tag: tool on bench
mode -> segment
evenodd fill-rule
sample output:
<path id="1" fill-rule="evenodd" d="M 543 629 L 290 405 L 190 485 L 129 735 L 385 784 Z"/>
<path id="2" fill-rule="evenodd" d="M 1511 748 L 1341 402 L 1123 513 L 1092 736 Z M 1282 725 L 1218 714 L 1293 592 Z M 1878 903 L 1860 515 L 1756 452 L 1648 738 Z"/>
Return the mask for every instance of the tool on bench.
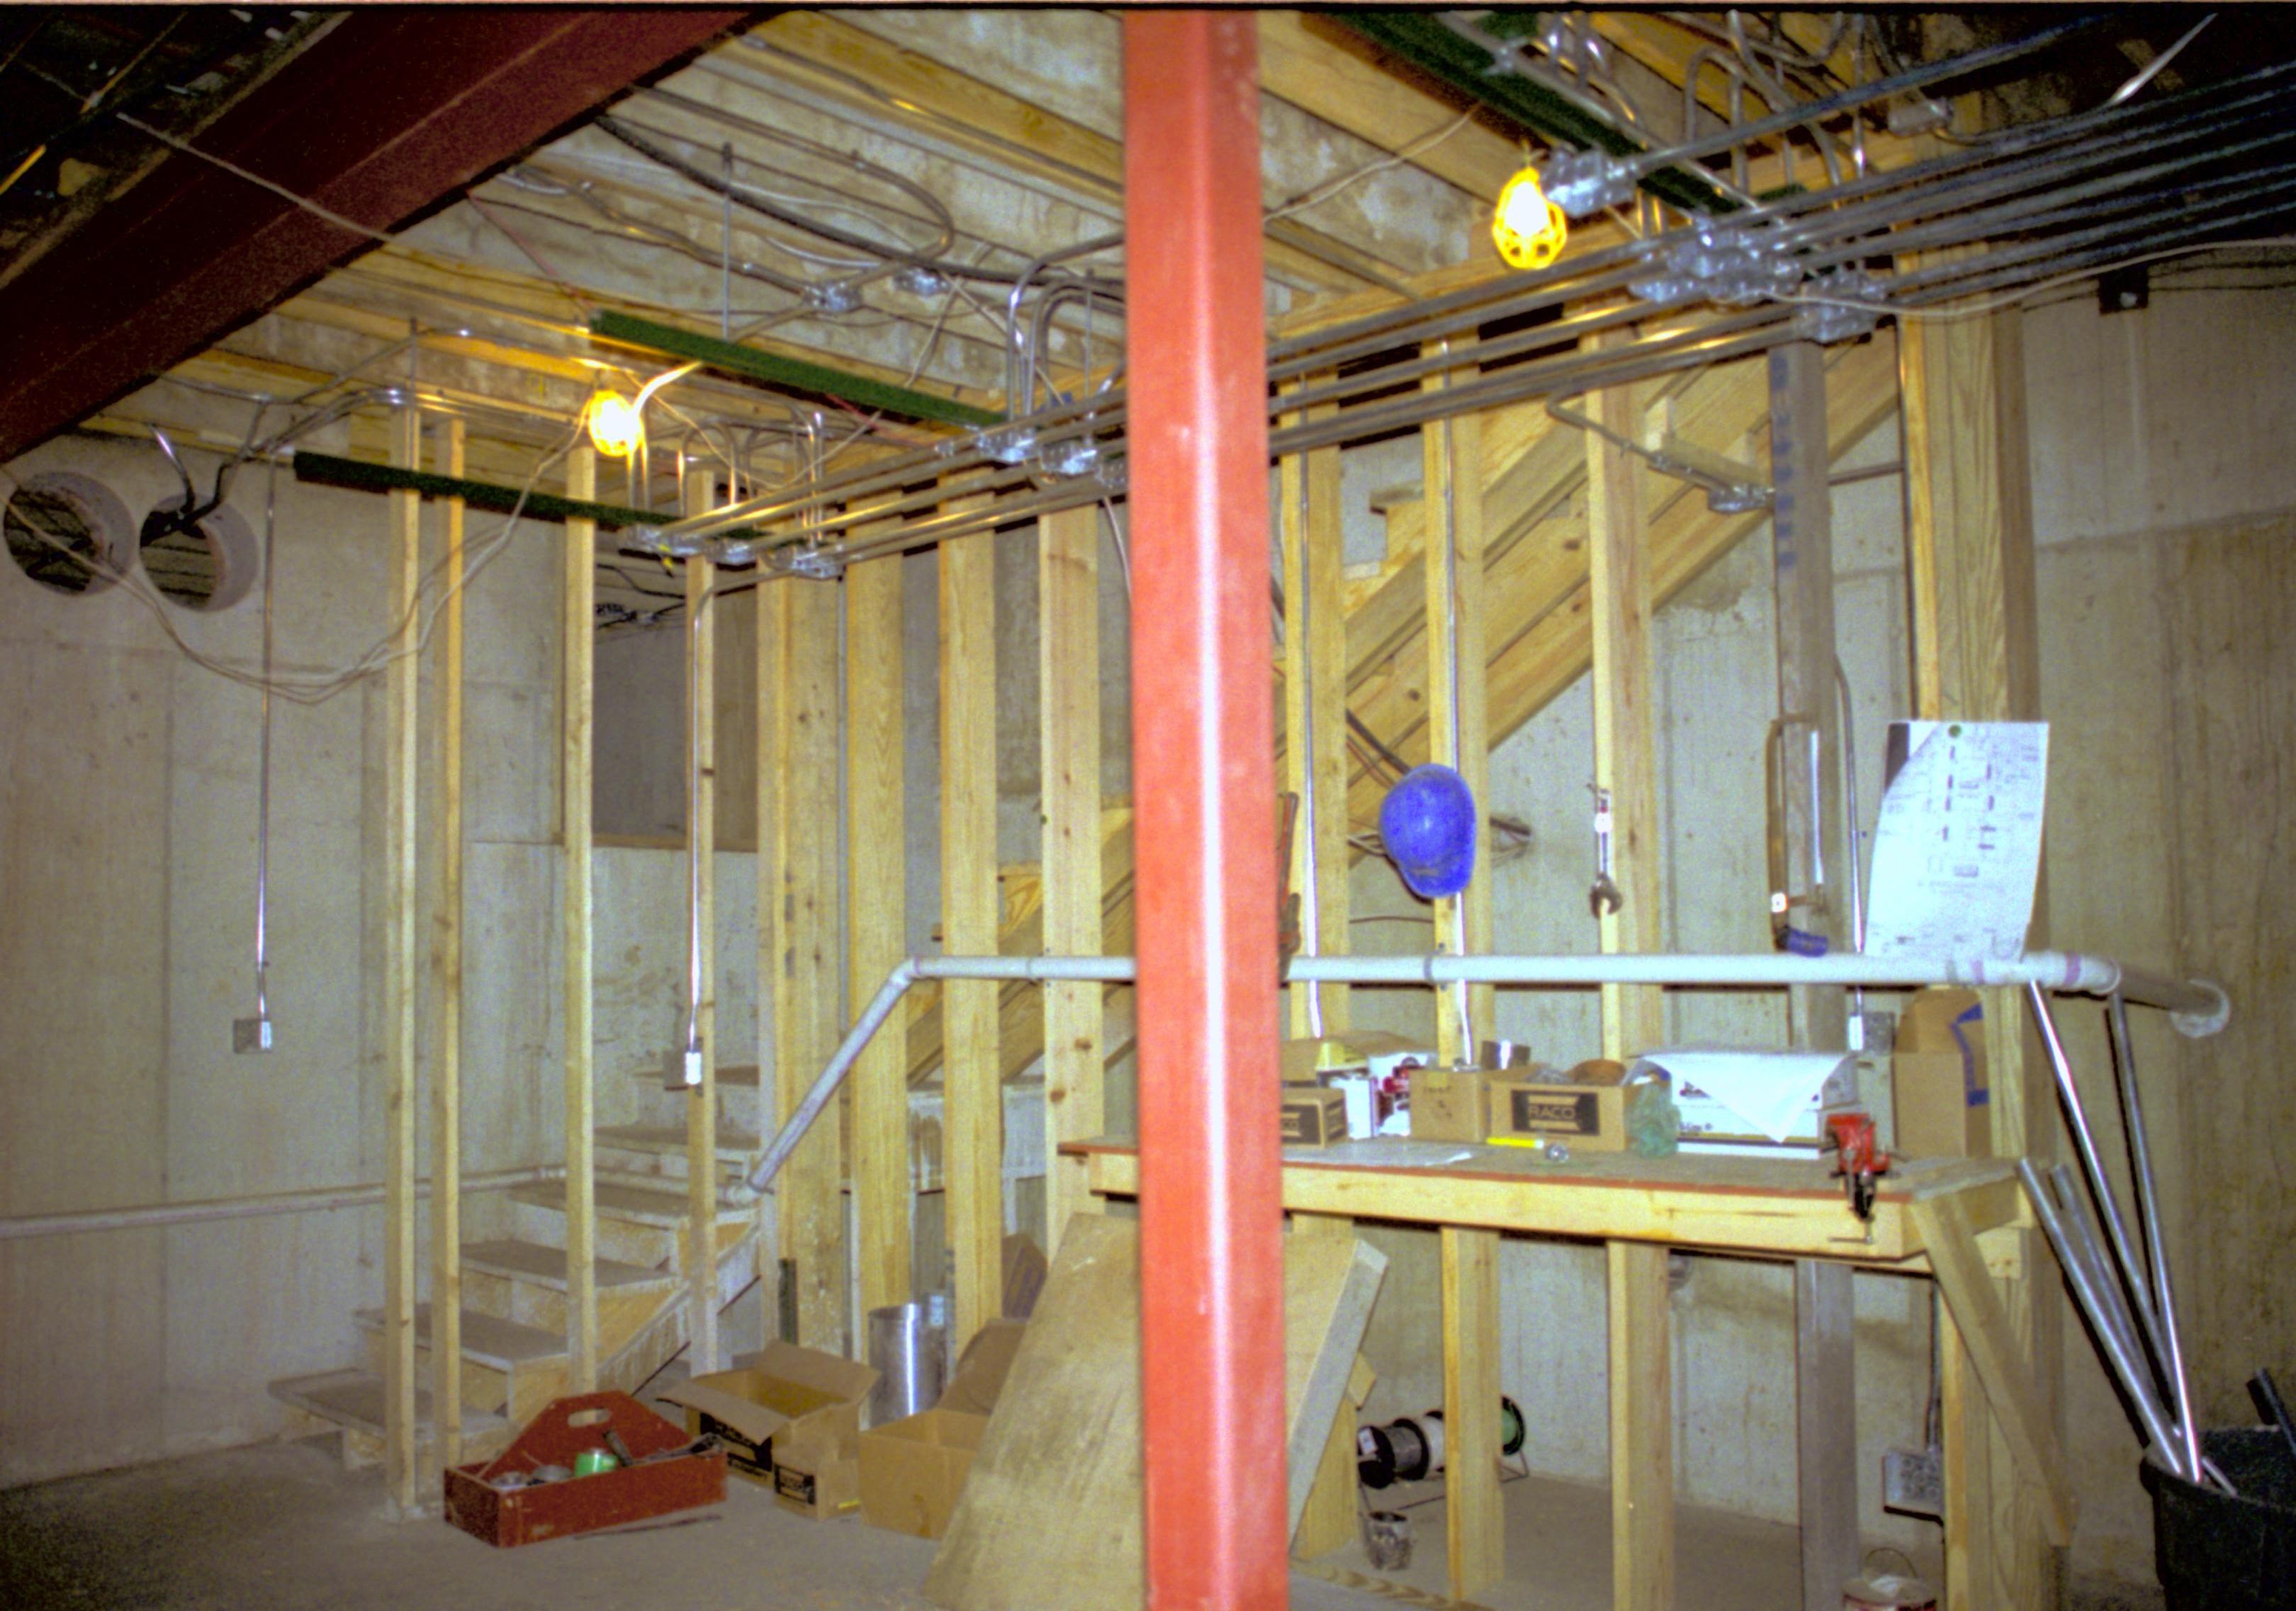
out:
<path id="1" fill-rule="evenodd" d="M 1591 913 L 1598 921 L 1606 915 L 1617 913 L 1624 905 L 1623 895 L 1612 876 L 1613 822 L 1611 790 L 1596 785 L 1595 789 L 1594 826 L 1596 873 L 1589 895 Z"/>
<path id="2" fill-rule="evenodd" d="M 1860 1109 L 1829 1113 L 1824 1121 L 1830 1147 L 1837 1155 L 1833 1175 L 1842 1179 L 1851 1209 L 1861 1221 L 1872 1222 L 1878 1179 L 1890 1169 L 1890 1156 L 1880 1148 L 1873 1115 Z"/>

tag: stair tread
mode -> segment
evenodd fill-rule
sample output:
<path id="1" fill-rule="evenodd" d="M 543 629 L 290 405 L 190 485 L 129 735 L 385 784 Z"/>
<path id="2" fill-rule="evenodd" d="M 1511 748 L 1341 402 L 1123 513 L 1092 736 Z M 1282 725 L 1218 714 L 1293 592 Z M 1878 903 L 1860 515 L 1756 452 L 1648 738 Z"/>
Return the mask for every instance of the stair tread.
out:
<path id="1" fill-rule="evenodd" d="M 567 1286 L 568 1259 L 564 1250 L 519 1239 L 503 1239 L 465 1244 L 461 1250 L 463 1265 L 467 1269 L 521 1280 L 562 1292 Z M 679 1278 L 673 1272 L 599 1257 L 593 1262 L 598 1290 L 675 1285 Z"/>
<path id="2" fill-rule="evenodd" d="M 564 1336 L 465 1308 L 460 1311 L 463 1358 L 506 1372 L 520 1365 L 562 1358 L 567 1353 Z M 415 1334 L 418 1346 L 428 1345 L 430 1336 L 430 1305 L 424 1303 L 415 1307 Z M 382 1311 L 379 1307 L 358 1310 L 356 1319 L 364 1328 L 380 1329 L 383 1322 Z"/>
<path id="3" fill-rule="evenodd" d="M 598 1144 L 628 1150 L 684 1154 L 688 1136 L 684 1126 L 635 1124 L 597 1127 L 594 1134 Z M 750 1155 L 760 1151 L 764 1143 L 758 1136 L 720 1127 L 715 1141 L 722 1163 L 732 1155 Z"/>
<path id="4" fill-rule="evenodd" d="M 720 1087 L 738 1087 L 756 1089 L 760 1083 L 758 1065 L 719 1065 L 715 1072 L 715 1082 Z M 650 1066 L 641 1066 L 631 1071 L 635 1077 L 647 1083 L 660 1086 L 662 1080 L 662 1071 L 660 1064 Z"/>
<path id="5" fill-rule="evenodd" d="M 687 1199 L 684 1191 L 653 1189 L 611 1180 L 597 1180 L 593 1188 L 594 1207 L 600 1215 L 620 1218 L 644 1224 L 669 1228 L 684 1224 L 687 1216 Z M 566 1193 L 563 1181 L 513 1188 L 508 1195 L 513 1201 L 564 1212 Z M 720 1219 L 746 1219 L 754 1205 L 729 1201 L 721 1191 L 717 1197 Z"/>
<path id="6" fill-rule="evenodd" d="M 361 1369 L 346 1369 L 300 1377 L 277 1379 L 268 1384 L 268 1393 L 277 1400 L 340 1426 L 377 1436 L 382 1436 L 386 1386 L 381 1376 Z M 508 1424 L 503 1414 L 463 1407 L 463 1434 L 468 1439 L 505 1429 Z M 417 1425 L 430 1424 L 431 1394 L 419 1386 L 416 1394 Z"/>

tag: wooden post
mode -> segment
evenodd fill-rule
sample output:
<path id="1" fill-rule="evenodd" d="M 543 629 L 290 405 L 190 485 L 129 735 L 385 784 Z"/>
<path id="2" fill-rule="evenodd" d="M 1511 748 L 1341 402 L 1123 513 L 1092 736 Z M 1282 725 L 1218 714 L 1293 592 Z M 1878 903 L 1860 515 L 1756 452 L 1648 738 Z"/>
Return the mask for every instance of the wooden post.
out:
<path id="1" fill-rule="evenodd" d="M 431 1071 L 432 1136 L 430 1194 L 432 1404 L 437 1465 L 449 1467 L 461 1460 L 460 1065 L 463 977 L 463 854 L 462 826 L 464 692 L 465 596 L 463 591 L 465 505 L 461 497 L 443 500 L 446 550 L 443 567 L 449 588 L 439 621 L 439 750 L 432 852 L 437 878 L 430 959 L 436 1006 Z M 464 473 L 465 423 L 460 417 L 443 417 L 443 473 L 459 479 Z"/>
<path id="2" fill-rule="evenodd" d="M 1799 341 L 1774 350 L 1768 358 L 1776 653 L 1783 744 L 1784 806 L 1791 884 L 1812 894 L 1811 905 L 1789 913 L 1789 921 L 1841 948 L 1855 942 L 1846 916 L 1857 865 L 1844 857 L 1833 575 L 1824 350 Z M 1857 1575 L 1862 1551 L 1857 1510 L 1853 1270 L 1846 1262 L 1803 1260 L 1795 1264 L 1799 1515 L 1803 1611 L 1837 1611 L 1844 1583 Z M 1834 987 L 1802 986 L 1790 990 L 1794 1046 L 1837 1051 L 1848 1047 L 1845 992 Z"/>
<path id="3" fill-rule="evenodd" d="M 1423 428 L 1423 494 L 1431 760 L 1455 767 L 1468 785 L 1480 817 L 1488 819 L 1488 744 L 1483 589 L 1483 500 L 1480 475 L 1482 456 L 1480 415 L 1466 414 L 1433 422 Z M 1488 822 L 1478 820 L 1472 879 L 1462 895 L 1433 903 L 1437 951 L 1488 954 L 1492 941 Z M 1470 1023 L 1461 1026 L 1455 991 L 1446 990 L 1437 1006 L 1436 1040 L 1439 1057 L 1447 1064 L 1471 1064 L 1481 1040 L 1492 1036 L 1494 987 L 1478 984 L 1468 990 Z M 1441 390 L 1444 377 L 1432 377 L 1425 389 Z"/>
<path id="4" fill-rule="evenodd" d="M 857 1007 L 872 998 L 906 952 L 906 863 L 904 760 L 904 556 L 897 554 L 853 564 L 845 576 L 848 833 L 849 999 Z M 862 1304 L 865 1310 L 909 1302 L 913 1297 L 908 1117 L 906 1061 L 907 1012 L 900 1009 L 863 1053 L 853 1073 L 853 1177 L 858 1222 Z"/>
<path id="5" fill-rule="evenodd" d="M 760 699 L 771 707 L 771 763 L 760 768 L 760 794 L 772 778 L 772 855 L 760 857 L 760 933 L 775 985 L 771 1057 L 781 1121 L 787 1122 L 834 1050 L 844 1027 L 839 988 L 837 917 L 838 596 L 836 588 L 818 580 L 783 577 L 760 586 L 759 668 L 770 685 Z M 775 1185 L 784 1275 L 794 1275 L 797 1341 L 807 1346 L 843 1352 L 849 1289 L 844 1250 L 840 1125 L 825 1115 L 799 1146 Z"/>
<path id="6" fill-rule="evenodd" d="M 689 1318 L 689 1363 L 697 1375 L 720 1369 L 717 1319 L 718 1097 L 716 1085 L 716 975 L 714 863 L 716 839 L 716 683 L 717 604 L 711 595 L 718 573 L 709 560 L 697 555 L 685 561 L 687 622 L 688 916 L 689 965 L 699 982 L 698 1000 L 691 1003 L 692 1032 L 701 1048 L 701 1081 L 688 1091 L 686 1142 Z M 691 514 L 709 505 L 709 478 L 696 475 L 687 482 Z"/>
<path id="7" fill-rule="evenodd" d="M 1611 791 L 1613 819 L 1613 878 L 1623 896 L 1622 907 L 1599 921 L 1603 952 L 1652 952 L 1662 948 L 1651 624 L 1652 605 L 1639 466 L 1631 456 L 1589 432 L 1587 493 L 1595 781 Z M 1608 1251 L 1614 1605 L 1621 1611 L 1666 1611 L 1674 1598 L 1671 1353 L 1666 1247 L 1652 1243 L 1611 1242 Z M 1603 1055 L 1624 1059 L 1663 1041 L 1665 1002 L 1658 986 L 1602 987 Z M 1632 394 L 1616 388 L 1596 394 L 1595 415 L 1607 430 L 1631 440 L 1637 432 Z"/>
<path id="8" fill-rule="evenodd" d="M 417 802 L 419 746 L 419 621 L 416 593 L 421 571 L 420 498 L 414 492 L 393 492 L 390 503 L 395 547 L 392 553 L 394 653 L 387 678 L 385 1025 L 386 1053 L 385 1460 L 389 1489 L 400 1515 L 413 1514 L 419 1498 L 414 1465 L 416 1380 L 415 1122 L 417 1043 Z M 407 469 L 420 468 L 421 413 L 411 406 L 400 407 L 394 418 L 394 462 Z"/>
<path id="9" fill-rule="evenodd" d="M 2034 546 L 2024 401 L 2021 314 L 2008 312 L 1984 317 L 1918 321 L 1899 334 L 1899 372 L 1907 486 L 1907 556 L 1917 714 L 1923 719 L 2036 719 L 2040 709 Z M 1956 1541 L 1948 1533 L 1948 1574 L 1971 1581 L 1974 1603 L 2053 1610 L 2060 1602 L 2057 1565 L 2042 1503 L 2014 1475 L 2010 1450 L 1997 1424 L 1972 1460 L 1983 1460 L 1993 1503 L 1971 1518 L 1993 1534 L 1955 1565 Z M 2016 991 L 1983 990 L 1995 1155 L 2048 1160 L 2055 1151 L 2054 1092 L 2045 1062 L 2030 1044 Z M 2054 1287 L 2026 1275 L 2003 1283 L 2002 1300 L 2015 1349 L 2030 1364 L 2043 1418 L 2054 1431 L 2060 1415 L 2062 1306 Z M 2036 1230 L 2017 1230 L 2013 1267 L 2027 1273 L 2053 1267 Z M 2046 888 L 2037 897 L 2029 947 L 2047 944 Z"/>
<path id="10" fill-rule="evenodd" d="M 567 1266 L 568 1392 L 578 1393 L 595 1390 L 598 1366 L 594 1152 L 593 789 L 594 726 L 594 602 L 595 522 L 569 519 L 564 535 L 562 811 L 565 862 L 562 885 L 564 1066 L 565 1243 Z M 595 452 L 585 444 L 569 451 L 567 497 L 589 502 L 595 497 Z"/>
<path id="11" fill-rule="evenodd" d="M 986 955 L 997 948 L 994 538 L 980 537 L 941 544 L 939 552 L 940 644 L 941 880 L 944 951 L 951 955 Z M 944 983 L 944 1179 L 955 1295 L 953 1349 L 960 1349 L 1002 1309 L 1002 1094 L 996 986 L 991 982 L 950 980 Z"/>
<path id="12" fill-rule="evenodd" d="M 1450 1598 L 1461 1600 L 1503 1578 L 1505 1529 L 1499 1479 L 1499 1323 L 1496 1231 L 1444 1226 L 1440 1232 L 1444 1323 L 1444 1395 L 1447 1448 L 1447 1563 Z"/>
<path id="13" fill-rule="evenodd" d="M 1302 803 L 1293 845 L 1292 887 L 1301 898 L 1307 938 L 1323 956 L 1349 951 L 1347 697 L 1347 671 L 1340 450 L 1334 447 L 1287 456 L 1281 463 L 1279 489 L 1285 613 L 1283 667 L 1286 786 Z M 1350 1025 L 1348 986 L 1330 983 L 1320 986 L 1321 1030 L 1326 1035 L 1342 1034 Z M 1290 988 L 1290 1035 L 1310 1036 L 1309 986 L 1297 983 Z M 1312 846 L 1315 874 L 1312 891 L 1307 875 Z"/>
<path id="14" fill-rule="evenodd" d="M 1047 955 L 1099 954 L 1103 949 L 1103 884 L 1101 779 L 1099 577 L 1100 510 L 1088 506 L 1048 515 L 1039 524 L 1041 733 L 1043 938 Z M 1104 991 L 1089 982 L 1054 982 L 1044 986 L 1047 1252 L 1055 1252 L 1071 1213 L 1097 1211 L 1083 1159 L 1061 1155 L 1061 1143 L 1096 1136 L 1104 1130 Z"/>

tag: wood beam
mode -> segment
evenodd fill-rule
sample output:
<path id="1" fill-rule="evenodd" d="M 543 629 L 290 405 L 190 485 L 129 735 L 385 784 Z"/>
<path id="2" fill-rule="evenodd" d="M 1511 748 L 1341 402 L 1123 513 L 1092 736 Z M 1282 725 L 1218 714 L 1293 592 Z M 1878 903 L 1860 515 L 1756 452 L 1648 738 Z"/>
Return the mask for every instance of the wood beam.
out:
<path id="1" fill-rule="evenodd" d="M 599 1363 L 594 1179 L 594 1097 L 593 828 L 594 743 L 595 523 L 588 519 L 566 522 L 563 542 L 562 727 L 562 835 L 564 861 L 562 878 L 565 1196 L 565 1247 L 567 1262 L 568 1392 L 578 1393 L 595 1390 Z M 567 497 L 586 501 L 595 497 L 596 473 L 594 450 L 582 444 L 569 451 L 566 473 Z"/>
<path id="2" fill-rule="evenodd" d="M 1100 953 L 1103 940 L 1104 873 L 1102 829 L 1099 596 L 1100 509 L 1090 505 L 1046 516 L 1039 523 L 1040 637 L 1043 949 L 1053 956 Z M 1061 1144 L 1104 1131 L 1104 990 L 1094 983 L 1056 982 L 1044 986 L 1047 1253 L 1055 1253 L 1070 1214 L 1097 1210 L 1081 1159 L 1060 1152 Z"/>
<path id="3" fill-rule="evenodd" d="M 1293 845 L 1292 887 L 1301 898 L 1303 937 L 1319 955 L 1342 955 L 1350 950 L 1347 784 L 1349 766 L 1346 718 L 1347 635 L 1340 450 L 1336 447 L 1284 457 L 1278 471 L 1285 618 L 1283 670 L 1285 787 L 1301 801 Z M 1345 1032 L 1350 1022 L 1347 985 L 1291 985 L 1289 1033 L 1293 1037 Z"/>
<path id="4" fill-rule="evenodd" d="M 849 941 L 848 999 L 857 1005 L 870 999 L 906 954 L 906 868 L 904 784 L 904 556 L 898 554 L 850 565 L 845 574 Z M 858 1228 L 862 1305 L 865 1311 L 913 1300 L 908 1111 L 903 1055 L 906 1007 L 864 1050 L 852 1076 L 853 1179 Z"/>
<path id="5" fill-rule="evenodd" d="M 1673 1402 L 1668 1248 L 1660 1245 L 1613 1241 L 1607 1244 L 1609 1398 L 1612 1507 L 1611 1535 L 1613 1604 L 1620 1611 L 1662 1611 L 1675 1604 Z"/>
<path id="6" fill-rule="evenodd" d="M 1495 1231 L 1444 1226 L 1439 1232 L 1442 1286 L 1447 1578 L 1449 1597 L 1459 1601 L 1502 1580 L 1505 1569 L 1505 1521 L 1499 1480 L 1500 1330 L 1497 1262 L 1499 1237 Z"/>
<path id="7" fill-rule="evenodd" d="M 996 837 L 995 538 L 987 535 L 941 544 L 938 550 L 940 640 L 941 885 L 944 950 L 950 955 L 991 955 L 999 946 Z M 951 980 L 943 989 L 946 1210 L 955 1285 L 954 1348 L 961 1349 L 985 1322 L 1001 1314 L 1002 1171 L 1002 1104 L 996 986 L 991 982 Z"/>
<path id="8" fill-rule="evenodd" d="M 463 500 L 442 500 L 447 594 L 438 628 L 439 759 L 431 827 L 434 884 L 430 962 L 436 1017 L 432 1033 L 430 1195 L 432 1399 L 437 1461 L 442 1467 L 459 1464 L 461 1457 L 461 1098 L 460 1095 L 464 862 L 463 810 L 465 645 L 465 514 Z M 465 422 L 449 417 L 439 421 L 439 456 L 442 473 L 459 479 L 464 472 Z"/>
<path id="9" fill-rule="evenodd" d="M 417 598 L 422 571 L 420 502 L 413 494 L 392 494 L 391 502 L 394 655 L 386 679 L 386 857 L 384 983 L 386 1062 L 386 1234 L 384 1320 L 386 1485 L 400 1515 L 411 1515 L 418 1504 L 415 1442 L 416 1360 L 415 1114 L 418 1048 L 416 943 L 418 918 L 419 622 Z M 393 457 L 410 469 L 421 462 L 420 411 L 406 407 L 394 416 Z"/>

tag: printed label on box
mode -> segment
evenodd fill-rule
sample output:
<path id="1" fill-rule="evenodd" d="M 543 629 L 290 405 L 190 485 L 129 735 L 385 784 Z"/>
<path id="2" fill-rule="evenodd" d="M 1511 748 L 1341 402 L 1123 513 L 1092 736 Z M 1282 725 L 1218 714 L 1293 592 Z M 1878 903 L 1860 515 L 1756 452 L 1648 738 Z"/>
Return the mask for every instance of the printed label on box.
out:
<path id="1" fill-rule="evenodd" d="M 812 1473 L 799 1471 L 784 1464 L 775 1467 L 774 1483 L 776 1494 L 808 1507 L 815 1505 L 816 1491 L 816 1478 Z"/>
<path id="2" fill-rule="evenodd" d="M 1599 1133 L 1598 1098 L 1590 1092 L 1562 1097 L 1545 1095 L 1519 1087 L 1510 1093 L 1513 1127 L 1519 1131 L 1556 1131 L 1584 1136 Z"/>

